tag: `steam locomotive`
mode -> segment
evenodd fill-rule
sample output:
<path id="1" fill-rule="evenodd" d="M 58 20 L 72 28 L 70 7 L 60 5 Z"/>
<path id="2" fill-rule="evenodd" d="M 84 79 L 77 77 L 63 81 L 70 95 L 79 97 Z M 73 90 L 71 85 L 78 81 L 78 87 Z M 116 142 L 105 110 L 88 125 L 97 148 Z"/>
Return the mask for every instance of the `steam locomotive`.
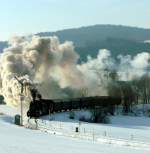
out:
<path id="1" fill-rule="evenodd" d="M 31 118 L 38 118 L 41 116 L 47 115 L 52 113 L 55 112 L 68 111 L 80 109 L 93 109 L 97 107 L 107 108 L 107 109 L 112 115 L 114 112 L 114 106 L 117 105 L 121 104 L 121 98 L 117 97 L 105 96 L 87 97 L 76 98 L 64 99 L 56 99 L 52 100 L 48 99 L 42 99 L 41 95 L 40 94 L 36 94 L 36 91 L 32 91 L 31 94 L 32 92 L 33 101 L 31 101 L 29 108 L 29 109 L 27 112 L 27 116 Z"/>

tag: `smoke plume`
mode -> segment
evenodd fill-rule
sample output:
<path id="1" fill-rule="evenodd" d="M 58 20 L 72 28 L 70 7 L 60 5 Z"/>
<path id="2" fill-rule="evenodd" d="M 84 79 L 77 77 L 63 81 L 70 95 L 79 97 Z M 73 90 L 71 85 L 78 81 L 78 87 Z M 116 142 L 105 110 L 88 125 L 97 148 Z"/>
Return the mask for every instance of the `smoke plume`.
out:
<path id="1" fill-rule="evenodd" d="M 80 57 L 76 52 L 73 43 L 69 41 L 63 42 L 65 43 L 60 43 L 58 37 L 52 37 L 44 38 L 37 36 L 33 36 L 32 38 L 20 37 L 15 36 L 9 42 L 9 47 L 4 50 L 0 57 L 0 93 L 5 97 L 5 102 L 9 105 L 18 106 L 20 102 L 20 85 L 15 78 L 16 77 L 23 82 L 27 82 L 31 84 L 36 84 L 38 91 L 42 94 L 43 98 L 52 98 L 50 99 L 60 98 L 79 97 L 86 93 L 86 96 L 91 96 L 108 95 L 107 90 L 108 84 L 112 81 L 109 77 L 110 70 L 115 70 L 119 76 L 119 80 L 131 80 L 136 77 L 140 77 L 146 73 L 146 69 L 149 65 L 150 54 L 145 52 L 139 54 L 132 58 L 130 55 L 125 56 L 119 55 L 117 61 L 111 57 L 111 52 L 105 49 L 99 51 L 96 58 L 89 57 L 88 55 L 87 62 L 79 64 L 78 61 Z M 29 101 L 28 97 L 26 97 Z"/>

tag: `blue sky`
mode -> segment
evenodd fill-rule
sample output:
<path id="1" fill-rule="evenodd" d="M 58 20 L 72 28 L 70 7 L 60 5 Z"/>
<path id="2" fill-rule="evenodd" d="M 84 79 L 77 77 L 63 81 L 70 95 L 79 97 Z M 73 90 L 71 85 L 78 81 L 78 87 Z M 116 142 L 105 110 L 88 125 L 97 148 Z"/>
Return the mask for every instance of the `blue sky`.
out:
<path id="1" fill-rule="evenodd" d="M 0 0 L 0 40 L 6 40 L 11 36 L 15 34 L 19 34 L 20 35 L 25 34 L 29 34 L 44 31 L 54 31 L 62 29 L 77 27 L 89 25 L 100 24 L 116 24 L 136 26 L 141 27 L 150 28 L 150 0 Z"/>

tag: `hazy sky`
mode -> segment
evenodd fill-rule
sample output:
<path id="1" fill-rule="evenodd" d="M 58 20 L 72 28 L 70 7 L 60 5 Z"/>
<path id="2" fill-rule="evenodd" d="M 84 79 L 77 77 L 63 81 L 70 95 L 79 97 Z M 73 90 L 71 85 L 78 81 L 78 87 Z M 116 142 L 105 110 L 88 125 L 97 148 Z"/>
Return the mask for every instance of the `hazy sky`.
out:
<path id="1" fill-rule="evenodd" d="M 150 28 L 150 0 L 0 0 L 0 40 L 4 40 L 9 38 L 12 34 L 29 34 L 44 31 L 53 31 L 68 28 L 84 26 L 88 25 L 101 24 L 116 24 L 136 26 L 141 27 Z"/>

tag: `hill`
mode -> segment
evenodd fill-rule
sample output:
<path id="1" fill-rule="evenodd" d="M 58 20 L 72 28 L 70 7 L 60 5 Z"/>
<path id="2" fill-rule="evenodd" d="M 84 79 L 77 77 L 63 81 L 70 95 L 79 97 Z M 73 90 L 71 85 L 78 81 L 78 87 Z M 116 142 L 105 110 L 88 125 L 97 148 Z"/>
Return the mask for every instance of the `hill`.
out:
<path id="1" fill-rule="evenodd" d="M 96 56 L 99 49 L 101 49 L 105 48 L 111 50 L 112 54 L 114 57 L 119 54 L 129 54 L 134 55 L 140 52 L 145 51 L 150 52 L 150 43 L 144 43 L 145 40 L 150 40 L 150 29 L 145 29 L 141 28 L 117 25 L 93 25 L 95 26 L 80 27 L 82 28 L 67 29 L 54 32 L 45 32 L 37 33 L 37 35 L 45 37 L 50 36 L 58 36 L 61 42 L 66 41 L 64 40 L 69 40 L 74 42 L 76 51 L 80 54 L 81 58 L 81 60 L 85 60 L 88 54 L 89 54 L 94 57 Z M 0 50 L 1 50 L 6 46 L 6 42 L 0 42 Z"/>
<path id="2" fill-rule="evenodd" d="M 43 36 L 50 36 L 55 35 L 59 37 L 61 41 L 70 40 L 74 42 L 77 47 L 85 46 L 87 43 L 88 42 L 93 42 L 103 41 L 109 38 L 114 38 L 125 39 L 140 42 L 142 42 L 150 39 L 150 29 L 146 29 L 134 27 L 125 26 L 117 25 L 96 25 L 92 26 L 83 27 L 79 28 L 69 29 L 53 32 L 44 32 L 38 33 L 38 35 Z"/>
<path id="3" fill-rule="evenodd" d="M 69 29 L 53 32 L 46 32 L 38 33 L 38 35 L 43 36 L 51 36 L 55 35 L 59 37 L 61 42 L 65 41 L 66 40 L 70 40 L 74 42 L 76 49 L 76 51 L 80 54 L 81 58 L 81 60 L 85 61 L 88 54 L 94 57 L 96 57 L 98 50 L 103 48 L 111 50 L 112 54 L 115 58 L 118 54 L 125 54 L 123 55 L 129 54 L 134 55 L 140 52 L 145 51 L 150 52 L 150 44 L 148 43 L 144 43 L 145 40 L 150 40 L 150 29 L 145 29 L 141 28 L 117 25 L 95 25 L 93 26 L 84 27 L 73 29 Z"/>

